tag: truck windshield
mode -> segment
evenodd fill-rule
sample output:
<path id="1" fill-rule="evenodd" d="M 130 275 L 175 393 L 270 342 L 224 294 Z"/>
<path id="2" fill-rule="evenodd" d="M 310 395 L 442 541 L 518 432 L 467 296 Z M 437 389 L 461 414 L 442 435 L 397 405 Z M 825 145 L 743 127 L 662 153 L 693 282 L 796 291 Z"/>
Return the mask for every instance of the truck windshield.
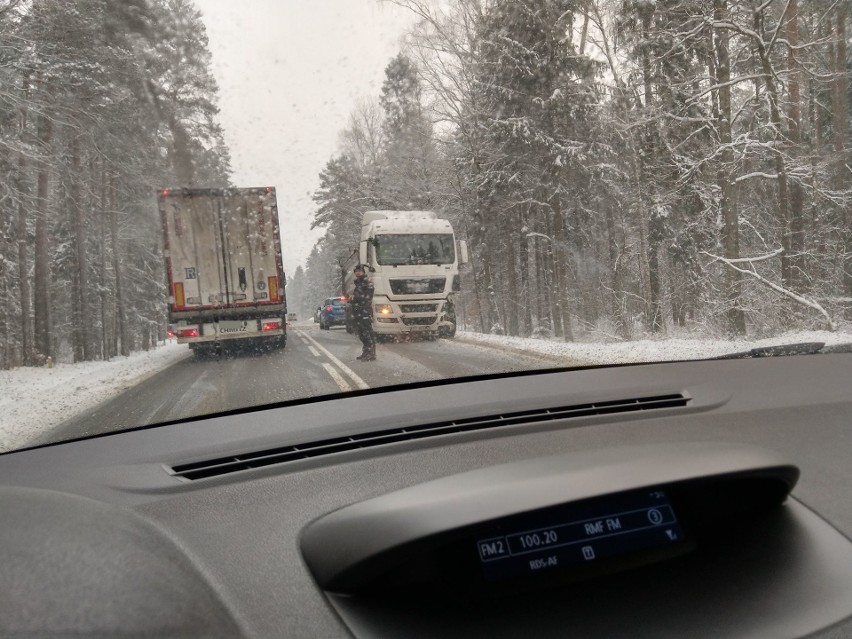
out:
<path id="1" fill-rule="evenodd" d="M 378 264 L 385 265 L 452 264 L 455 260 L 455 254 L 453 234 L 385 234 L 376 237 L 374 244 Z"/>

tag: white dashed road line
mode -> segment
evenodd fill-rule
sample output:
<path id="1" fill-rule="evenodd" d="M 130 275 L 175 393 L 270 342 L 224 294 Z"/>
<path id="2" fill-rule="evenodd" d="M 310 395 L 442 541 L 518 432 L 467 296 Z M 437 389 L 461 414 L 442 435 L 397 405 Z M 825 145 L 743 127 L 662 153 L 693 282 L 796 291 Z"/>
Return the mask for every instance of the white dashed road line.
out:
<path id="1" fill-rule="evenodd" d="M 332 378 L 338 386 L 343 392 L 347 392 L 351 390 L 351 386 L 347 382 L 338 372 L 331 364 L 324 362 L 322 364 L 323 367 Z"/>
<path id="2" fill-rule="evenodd" d="M 368 384 L 353 371 L 313 338 L 307 334 L 297 333 L 306 340 L 327 357 L 346 375 L 347 375 L 358 388 L 364 390 L 370 388 Z"/>

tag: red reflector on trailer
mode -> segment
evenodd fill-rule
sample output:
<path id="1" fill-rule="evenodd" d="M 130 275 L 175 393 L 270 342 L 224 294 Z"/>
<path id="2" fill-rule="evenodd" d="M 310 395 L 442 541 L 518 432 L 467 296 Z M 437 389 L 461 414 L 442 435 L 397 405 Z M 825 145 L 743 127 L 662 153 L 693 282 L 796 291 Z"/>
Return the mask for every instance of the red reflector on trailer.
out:
<path id="1" fill-rule="evenodd" d="M 282 326 L 280 322 L 266 322 L 268 323 L 263 323 L 262 327 L 262 331 L 280 330 Z"/>
<path id="2" fill-rule="evenodd" d="M 198 329 L 183 329 L 178 331 L 178 337 L 198 337 L 199 333 Z"/>

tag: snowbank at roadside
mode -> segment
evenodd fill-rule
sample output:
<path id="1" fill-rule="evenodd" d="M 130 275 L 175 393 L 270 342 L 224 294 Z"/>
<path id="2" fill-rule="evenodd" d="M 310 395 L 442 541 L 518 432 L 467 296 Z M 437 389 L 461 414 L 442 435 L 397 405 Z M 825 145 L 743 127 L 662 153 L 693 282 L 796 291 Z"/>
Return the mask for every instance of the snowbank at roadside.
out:
<path id="1" fill-rule="evenodd" d="M 525 338 L 510 337 L 459 331 L 456 336 L 466 341 L 501 348 L 508 348 L 564 361 L 565 366 L 611 365 L 616 364 L 703 359 L 747 351 L 753 348 L 800 342 L 823 342 L 827 345 L 846 343 L 852 343 L 852 333 L 844 332 L 812 331 L 791 332 L 775 337 L 758 340 L 736 340 L 672 338 L 649 339 L 612 343 L 566 342 Z"/>
<path id="2" fill-rule="evenodd" d="M 128 389 L 175 362 L 190 356 L 192 352 L 185 346 L 172 342 L 150 351 L 134 353 L 128 357 L 116 357 L 109 361 L 86 362 L 74 364 L 57 364 L 54 368 L 41 367 L 37 368 L 23 367 L 8 371 L 0 371 L 0 453 L 23 447 L 36 435 Z"/>

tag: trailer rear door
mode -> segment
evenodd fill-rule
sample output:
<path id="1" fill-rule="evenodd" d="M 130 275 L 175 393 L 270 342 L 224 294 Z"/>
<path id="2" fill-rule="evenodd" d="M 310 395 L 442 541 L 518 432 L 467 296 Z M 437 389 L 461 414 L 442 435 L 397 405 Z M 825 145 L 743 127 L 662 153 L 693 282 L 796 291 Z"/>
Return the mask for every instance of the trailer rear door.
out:
<path id="1" fill-rule="evenodd" d="M 171 294 L 171 309 L 176 312 L 197 310 L 280 305 L 284 301 L 276 201 L 274 188 L 162 191 L 160 205 L 164 225 Z"/>

